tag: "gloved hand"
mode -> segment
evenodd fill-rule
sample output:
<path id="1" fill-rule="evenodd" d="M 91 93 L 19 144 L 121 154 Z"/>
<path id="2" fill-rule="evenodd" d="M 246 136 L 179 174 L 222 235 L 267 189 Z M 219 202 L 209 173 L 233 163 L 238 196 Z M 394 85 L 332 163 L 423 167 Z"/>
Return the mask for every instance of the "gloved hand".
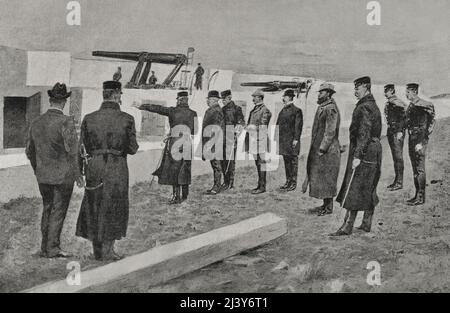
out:
<path id="1" fill-rule="evenodd" d="M 361 161 L 360 159 L 354 159 L 352 165 L 353 170 L 355 169 L 360 165 Z"/>
<path id="2" fill-rule="evenodd" d="M 423 145 L 421 144 L 417 144 L 415 147 L 415 151 L 418 152 L 422 151 L 423 147 Z"/>

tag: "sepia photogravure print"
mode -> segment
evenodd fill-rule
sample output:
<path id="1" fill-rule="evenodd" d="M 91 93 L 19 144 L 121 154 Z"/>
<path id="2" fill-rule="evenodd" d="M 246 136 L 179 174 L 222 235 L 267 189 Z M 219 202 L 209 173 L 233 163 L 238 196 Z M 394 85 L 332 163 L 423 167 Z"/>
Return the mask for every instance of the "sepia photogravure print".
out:
<path id="1" fill-rule="evenodd" d="M 277 308 L 270 295 L 308 293 L 446 293 L 450 291 L 450 205 L 450 2 L 446 0 L 315 0 L 32 0 L 0 0 L 0 293 L 144 293 L 189 294 L 172 300 L 178 310 L 214 311 L 220 309 L 257 311 Z"/>

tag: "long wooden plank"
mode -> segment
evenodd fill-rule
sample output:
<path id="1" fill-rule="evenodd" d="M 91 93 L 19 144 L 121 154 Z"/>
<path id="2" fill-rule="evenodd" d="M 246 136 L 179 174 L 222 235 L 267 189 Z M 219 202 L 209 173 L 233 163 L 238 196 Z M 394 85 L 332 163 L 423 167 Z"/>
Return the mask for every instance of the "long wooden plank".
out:
<path id="1" fill-rule="evenodd" d="M 229 226 L 224 227 L 199 235 L 152 249 L 146 252 L 126 258 L 120 261 L 113 263 L 81 273 L 81 286 L 69 286 L 64 280 L 47 283 L 24 291 L 30 293 L 60 293 L 83 292 L 120 292 L 125 286 L 130 290 L 137 288 L 141 290 L 159 284 L 245 251 L 259 246 L 284 235 L 287 231 L 287 225 L 286 220 L 278 217 L 270 212 Z"/>

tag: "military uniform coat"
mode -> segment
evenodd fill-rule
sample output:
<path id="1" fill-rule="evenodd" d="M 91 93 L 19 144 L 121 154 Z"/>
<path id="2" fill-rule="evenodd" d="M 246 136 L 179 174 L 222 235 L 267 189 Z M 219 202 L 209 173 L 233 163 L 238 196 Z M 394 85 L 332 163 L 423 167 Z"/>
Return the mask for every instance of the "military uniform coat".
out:
<path id="1" fill-rule="evenodd" d="M 434 124 L 435 120 L 435 111 L 434 106 L 432 103 L 419 98 L 415 101 L 410 104 L 407 110 L 407 117 L 406 122 L 410 137 L 409 138 L 410 142 L 416 144 L 420 143 L 425 144 L 428 142 L 430 132 L 430 127 Z"/>
<path id="2" fill-rule="evenodd" d="M 94 190 L 85 190 L 77 225 L 76 235 L 90 240 L 99 242 L 117 240 L 126 236 L 129 212 L 129 200 L 128 196 L 129 180 L 129 174 L 127 162 L 127 155 L 132 155 L 136 153 L 139 147 L 136 140 L 136 134 L 134 118 L 130 115 L 121 111 L 119 104 L 112 102 L 104 102 L 99 110 L 85 116 L 81 127 L 80 144 L 85 144 L 86 152 L 92 157 L 86 169 L 86 187 L 94 188 L 102 184 L 102 186 Z"/>
<path id="3" fill-rule="evenodd" d="M 224 115 L 222 110 L 219 104 L 213 106 L 208 108 L 205 113 L 203 120 L 202 129 L 202 158 L 205 160 L 213 160 L 211 159 L 221 160 L 223 157 L 223 150 L 225 123 Z M 205 152 L 216 154 L 218 148 L 221 152 L 216 159 L 210 155 L 206 155 Z M 205 150 L 205 146 L 207 145 L 210 140 L 214 140 L 214 146 L 210 147 Z M 205 129 L 210 127 L 213 133 L 206 134 Z M 219 134 L 218 132 L 220 128 L 221 132 Z"/>
<path id="4" fill-rule="evenodd" d="M 307 162 L 307 173 L 310 183 L 310 196 L 319 199 L 325 199 L 335 197 L 337 193 L 337 183 L 340 166 L 340 145 L 339 140 L 340 118 L 340 113 L 336 104 L 335 100 L 331 98 L 324 103 L 320 104 L 316 112 L 313 124 L 310 149 Z M 323 155 L 319 156 L 320 151 Z"/>
<path id="5" fill-rule="evenodd" d="M 406 113 L 407 105 L 401 100 L 397 96 L 393 95 L 393 96 L 389 98 L 386 104 L 385 109 L 385 113 L 386 119 L 388 126 L 388 135 L 393 134 L 400 132 L 404 132 L 406 128 Z"/>
<path id="6" fill-rule="evenodd" d="M 357 211 L 373 211 L 379 201 L 377 194 L 377 187 L 381 173 L 382 151 L 380 140 L 382 128 L 382 124 L 381 113 L 372 94 L 369 94 L 358 101 L 352 115 L 352 121 L 350 127 L 350 143 L 348 160 L 344 179 L 337 200 L 340 203 L 348 210 Z M 353 181 L 350 185 L 352 174 L 352 164 L 354 159 L 360 159 L 361 163 L 355 170 Z M 346 200 L 344 198 L 348 189 L 348 194 Z"/>
<path id="7" fill-rule="evenodd" d="M 191 185 L 192 148 L 192 142 L 190 136 L 183 139 L 179 134 L 171 134 L 166 143 L 160 165 L 153 174 L 158 177 L 158 183 L 162 185 Z M 197 121 L 197 113 L 190 109 L 188 105 L 178 105 L 175 107 L 166 107 L 158 105 L 143 104 L 140 109 L 166 116 L 169 118 L 169 123 L 171 131 L 179 127 L 186 127 L 185 132 L 189 132 L 189 135 L 194 135 Z M 190 159 L 174 159 L 171 152 L 174 145 L 179 140 L 184 140 L 184 145 L 189 151 Z M 183 153 L 183 146 L 178 152 Z"/>
<path id="8" fill-rule="evenodd" d="M 245 151 L 255 155 L 259 154 L 263 154 L 269 151 L 270 145 L 269 131 L 268 126 L 271 120 L 272 114 L 268 108 L 262 103 L 255 106 L 250 113 L 248 121 L 247 126 L 251 126 L 255 127 L 256 131 L 252 136 L 256 137 L 251 139 L 256 141 L 254 143 L 250 143 L 250 134 L 248 130 L 245 138 Z M 265 126 L 267 131 L 265 134 L 259 131 L 261 126 Z M 261 141 L 262 143 L 265 139 L 266 144 L 260 144 Z"/>
<path id="9" fill-rule="evenodd" d="M 225 128 L 224 147 L 228 147 L 230 149 L 235 145 L 234 140 L 235 142 L 235 133 L 234 130 L 232 135 L 227 133 L 228 129 L 227 127 L 233 126 L 233 129 L 235 129 L 235 126 L 240 125 L 245 126 L 245 120 L 243 115 L 242 108 L 232 101 L 226 105 L 222 107 L 222 110 L 224 117 Z M 225 152 L 225 156 L 228 158 L 230 154 Z"/>
<path id="10" fill-rule="evenodd" d="M 277 134 L 274 139 L 277 140 L 278 146 L 278 154 L 286 156 L 298 156 L 300 152 L 300 148 L 301 144 L 300 141 L 302 132 L 303 124 L 303 115 L 302 110 L 294 105 L 294 103 L 291 103 L 284 106 L 280 112 L 278 116 L 276 124 L 277 128 Z M 293 141 L 298 141 L 297 145 L 293 148 Z"/>

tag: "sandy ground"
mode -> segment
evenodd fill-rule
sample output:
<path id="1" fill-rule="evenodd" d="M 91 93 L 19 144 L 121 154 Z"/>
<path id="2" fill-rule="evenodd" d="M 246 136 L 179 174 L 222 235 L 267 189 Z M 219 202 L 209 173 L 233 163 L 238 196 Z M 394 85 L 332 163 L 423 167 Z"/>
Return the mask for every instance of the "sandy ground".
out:
<path id="1" fill-rule="evenodd" d="M 182 239 L 267 212 L 274 212 L 288 221 L 288 234 L 277 240 L 232 259 L 217 263 L 159 286 L 121 291 L 126 292 L 353 292 L 450 292 L 450 218 L 449 214 L 450 150 L 450 118 L 439 122 L 430 142 L 427 165 L 428 177 L 427 204 L 420 207 L 407 207 L 404 202 L 413 194 L 412 173 L 405 146 L 405 189 L 398 192 L 389 192 L 384 188 L 393 181 L 393 167 L 389 149 L 385 140 L 383 142 L 384 154 L 382 179 L 379 185 L 380 204 L 376 209 L 373 231 L 369 234 L 357 231 L 349 238 L 330 239 L 327 234 L 337 229 L 342 222 L 344 211 L 335 204 L 335 214 L 325 217 L 318 217 L 306 214 L 308 208 L 319 205 L 320 201 L 312 199 L 300 192 L 284 193 L 277 190 L 284 182 L 284 171 L 283 167 L 268 175 L 268 193 L 256 197 L 249 194 L 256 182 L 256 171 L 253 167 L 238 169 L 235 193 L 228 192 L 212 197 L 202 194 L 211 186 L 211 175 L 196 177 L 189 201 L 177 206 L 170 206 L 166 204 L 171 189 L 156 184 L 142 183 L 131 187 L 131 205 L 128 237 L 117 244 L 118 252 L 129 255 L 144 251 L 157 245 Z M 66 260 L 46 260 L 37 257 L 40 237 L 39 226 L 41 207 L 41 200 L 21 198 L 4 204 L 0 210 L 0 292 L 14 292 L 56 279 L 62 279 L 67 275 Z M 63 232 L 62 247 L 78 256 L 73 259 L 81 262 L 83 270 L 103 264 L 92 260 L 90 243 L 74 236 L 76 219 L 81 199 L 78 195 L 72 201 Z M 370 261 L 377 261 L 381 266 L 381 286 L 370 286 L 365 280 L 370 271 L 367 266 Z M 304 159 L 300 164 L 299 181 L 303 181 L 305 164 Z M 278 265 L 282 269 L 274 270 Z M 346 161 L 345 153 L 342 164 Z"/>

